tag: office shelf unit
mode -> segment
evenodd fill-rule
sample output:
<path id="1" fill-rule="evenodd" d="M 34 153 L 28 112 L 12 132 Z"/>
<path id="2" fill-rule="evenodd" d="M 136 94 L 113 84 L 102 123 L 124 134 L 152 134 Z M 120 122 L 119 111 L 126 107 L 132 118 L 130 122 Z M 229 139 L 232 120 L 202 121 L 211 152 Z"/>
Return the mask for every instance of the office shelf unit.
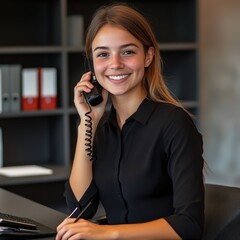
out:
<path id="1" fill-rule="evenodd" d="M 0 46 L 0 64 L 20 64 L 24 67 L 55 67 L 57 71 L 57 90 L 58 94 L 57 109 L 46 111 L 42 110 L 27 112 L 12 112 L 0 114 L 0 125 L 3 135 L 4 166 L 31 164 L 47 165 L 56 169 L 53 176 L 23 178 L 18 185 L 19 178 L 14 181 L 8 178 L 0 179 L 0 186 L 18 189 L 19 185 L 34 183 L 63 182 L 67 178 L 74 154 L 76 138 L 76 130 L 79 120 L 73 104 L 73 89 L 84 71 L 84 46 L 68 46 L 67 42 L 68 28 L 67 22 L 68 16 L 79 14 L 84 15 L 84 29 L 85 31 L 95 9 L 108 1 L 96 0 L 85 1 L 73 0 L 9 0 L 0 2 L 0 27 L 1 31 Z M 191 0 L 160 0 L 156 2 L 152 0 L 147 1 L 128 1 L 142 11 L 149 20 L 158 39 L 164 66 L 164 75 L 168 85 L 176 97 L 180 99 L 191 112 L 198 114 L 198 73 L 197 60 L 198 50 L 197 27 L 197 1 Z"/>

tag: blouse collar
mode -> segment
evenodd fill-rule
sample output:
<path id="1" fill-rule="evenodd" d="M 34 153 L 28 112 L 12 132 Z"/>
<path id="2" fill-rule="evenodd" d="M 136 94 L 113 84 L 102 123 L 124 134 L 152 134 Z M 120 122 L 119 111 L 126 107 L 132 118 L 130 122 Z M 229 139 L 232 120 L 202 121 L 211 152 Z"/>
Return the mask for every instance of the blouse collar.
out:
<path id="1" fill-rule="evenodd" d="M 135 113 L 134 113 L 125 121 L 127 122 L 132 120 L 133 119 L 139 122 L 143 125 L 146 125 L 152 113 L 156 107 L 158 103 L 154 102 L 148 98 L 145 98 L 140 105 Z M 103 119 L 102 122 L 102 124 L 111 123 L 115 125 L 117 124 L 116 117 L 116 111 L 112 104 L 112 106 L 110 110 Z"/>

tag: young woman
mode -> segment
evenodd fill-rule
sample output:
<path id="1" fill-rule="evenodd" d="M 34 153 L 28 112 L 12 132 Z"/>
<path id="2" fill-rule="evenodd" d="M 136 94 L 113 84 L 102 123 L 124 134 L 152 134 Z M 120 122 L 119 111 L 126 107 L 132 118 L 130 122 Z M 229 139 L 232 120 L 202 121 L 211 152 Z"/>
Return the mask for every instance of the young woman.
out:
<path id="1" fill-rule="evenodd" d="M 93 126 L 93 148 L 95 161 L 91 161 L 85 150 L 85 132 L 89 128 L 85 126 L 86 114 L 90 109 L 82 93 L 90 93 L 93 87 L 90 81 L 91 72 L 86 72 L 76 86 L 74 91 L 74 102 L 81 120 L 78 130 L 78 136 L 74 160 L 69 180 L 66 185 L 65 194 L 69 208 L 72 212 L 77 206 L 81 212 L 90 202 L 89 208 L 78 221 L 74 222 L 75 218 L 66 218 L 57 228 L 56 240 L 71 239 L 166 239 L 200 239 L 202 234 L 204 222 L 204 195 L 202 145 L 202 138 L 189 115 L 171 95 L 167 89 L 162 76 L 161 61 L 157 42 L 151 29 L 145 18 L 135 8 L 119 3 L 101 7 L 95 14 L 89 27 L 86 39 L 86 50 L 88 58 L 92 59 L 96 77 L 103 88 L 102 94 L 104 99 L 102 103 L 93 107 L 91 114 Z M 109 225 L 100 225 L 87 220 L 93 216 L 97 209 L 100 200 L 104 207 Z M 110 112 L 104 115 L 108 94 L 112 99 L 112 107 Z"/>

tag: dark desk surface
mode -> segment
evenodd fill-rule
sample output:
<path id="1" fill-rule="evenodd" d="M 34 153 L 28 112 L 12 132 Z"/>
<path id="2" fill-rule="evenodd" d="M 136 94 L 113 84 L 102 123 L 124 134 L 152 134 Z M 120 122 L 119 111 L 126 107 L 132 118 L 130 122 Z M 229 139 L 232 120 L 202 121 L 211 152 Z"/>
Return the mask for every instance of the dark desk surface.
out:
<path id="1" fill-rule="evenodd" d="M 48 226 L 54 229 L 56 229 L 57 225 L 62 222 L 62 221 L 66 216 L 66 215 L 62 213 L 42 205 L 27 199 L 15 194 L 1 188 L 0 189 L 0 211 L 6 213 L 24 217 L 30 218 L 38 222 Z M 53 238 L 44 238 L 44 240 L 49 239 L 55 239 Z"/>

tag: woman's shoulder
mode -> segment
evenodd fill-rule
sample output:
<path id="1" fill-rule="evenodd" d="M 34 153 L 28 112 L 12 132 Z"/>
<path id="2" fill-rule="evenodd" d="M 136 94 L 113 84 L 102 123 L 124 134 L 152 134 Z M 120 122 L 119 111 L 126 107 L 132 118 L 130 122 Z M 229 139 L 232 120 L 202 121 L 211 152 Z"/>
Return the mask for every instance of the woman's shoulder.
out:
<path id="1" fill-rule="evenodd" d="M 171 103 L 163 102 L 154 102 L 154 103 L 156 106 L 156 112 L 162 115 L 169 116 L 183 115 L 186 116 L 186 115 L 189 116 L 190 114 L 182 107 Z"/>
<path id="2" fill-rule="evenodd" d="M 155 108 L 155 116 L 162 119 L 166 124 L 170 124 L 171 123 L 176 122 L 180 125 L 184 124 L 191 125 L 195 125 L 195 123 L 193 122 L 197 121 L 197 120 L 194 115 L 193 115 L 190 113 L 184 108 L 180 106 L 175 105 L 170 103 L 160 102 L 155 102 L 156 107 Z"/>

